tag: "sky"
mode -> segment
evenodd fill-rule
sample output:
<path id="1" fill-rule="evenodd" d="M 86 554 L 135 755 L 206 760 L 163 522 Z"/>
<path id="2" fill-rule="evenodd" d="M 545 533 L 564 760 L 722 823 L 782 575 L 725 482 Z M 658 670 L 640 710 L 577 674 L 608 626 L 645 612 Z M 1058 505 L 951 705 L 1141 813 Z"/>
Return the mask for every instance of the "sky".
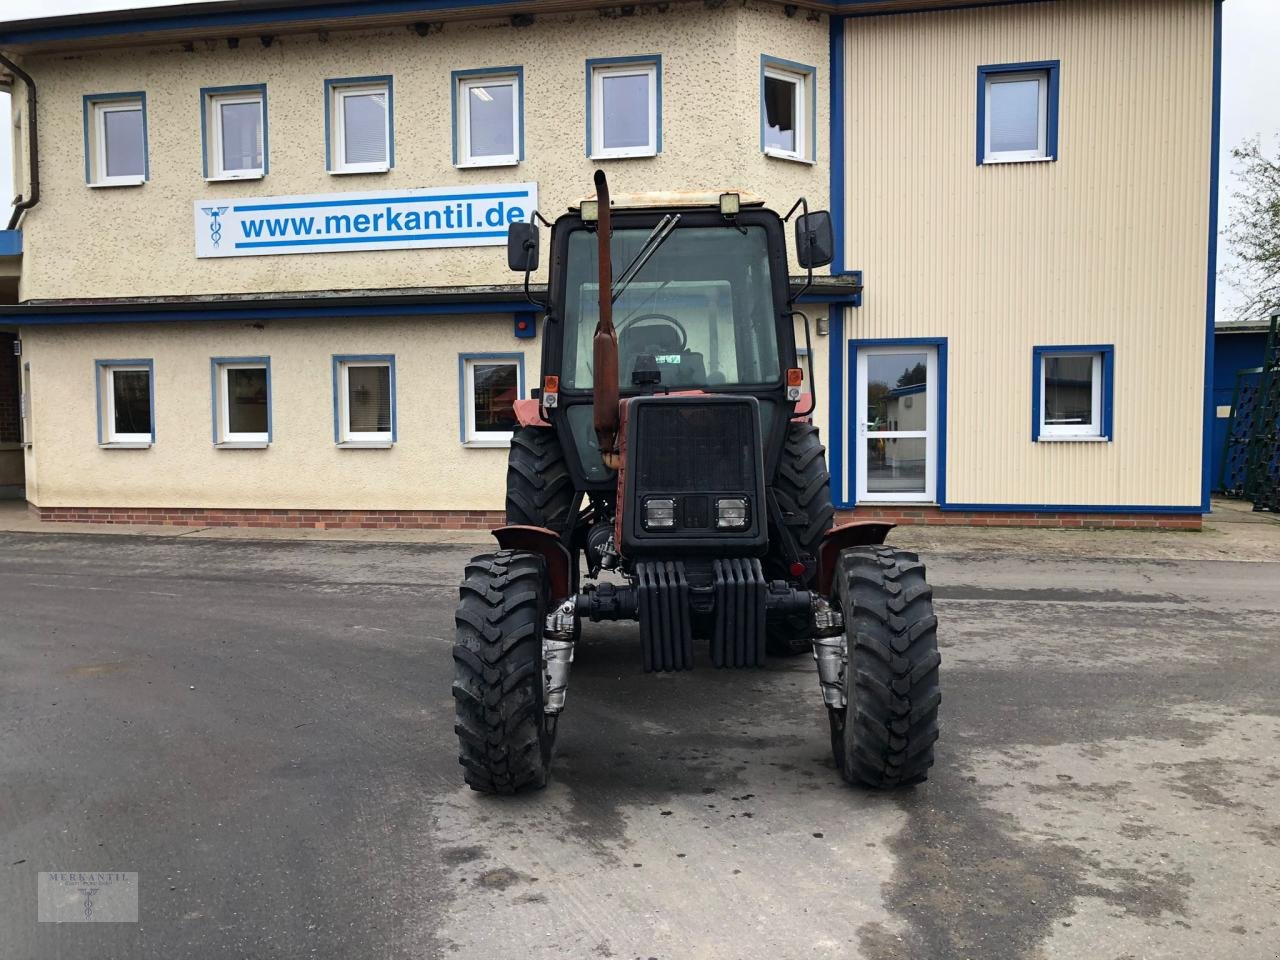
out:
<path id="1" fill-rule="evenodd" d="M 1236 185 L 1229 150 L 1247 137 L 1259 136 L 1272 147 L 1280 146 L 1280 99 L 1274 92 L 1280 89 L 1280 38 L 1280 4 L 1274 0 L 1224 0 L 1222 138 L 1220 219 L 1225 223 L 1230 215 L 1229 199 Z M 163 0 L 129 3 L 118 0 L 4 0 L 0 21 L 101 10 L 172 5 Z M 0 186 L 11 183 L 11 128 L 7 98 L 0 94 Z M 1234 318 L 1240 298 L 1226 282 L 1218 283 L 1218 320 Z M 0 199 L 0 207 L 7 210 L 9 197 Z M 1220 266 L 1227 254 L 1224 248 L 1219 256 Z"/>

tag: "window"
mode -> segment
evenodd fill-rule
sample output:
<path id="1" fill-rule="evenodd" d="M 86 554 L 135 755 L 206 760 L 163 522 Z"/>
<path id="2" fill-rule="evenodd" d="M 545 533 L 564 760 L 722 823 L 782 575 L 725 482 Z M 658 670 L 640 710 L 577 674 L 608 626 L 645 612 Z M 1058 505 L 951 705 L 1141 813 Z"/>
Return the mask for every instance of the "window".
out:
<path id="1" fill-rule="evenodd" d="M 814 89 L 816 69 L 804 65 L 762 56 L 761 62 L 761 149 L 767 155 L 787 159 L 811 162 L 815 159 L 816 132 L 814 120 L 816 104 Z"/>
<path id="2" fill-rule="evenodd" d="M 661 151 L 661 56 L 588 60 L 587 114 L 588 126 L 587 149 L 589 157 L 600 159 L 653 156 Z"/>
<path id="3" fill-rule="evenodd" d="M 384 172 L 394 165 L 392 81 L 390 77 L 370 77 L 345 80 L 330 80 L 325 82 L 327 103 L 326 128 L 328 139 L 327 159 L 329 173 L 338 174 Z"/>
<path id="4" fill-rule="evenodd" d="M 216 358 L 212 359 L 213 421 L 213 443 L 223 447 L 266 447 L 271 438 L 270 385 L 270 360 L 265 357 L 248 358 Z"/>
<path id="5" fill-rule="evenodd" d="M 1033 351 L 1033 440 L 1112 440 L 1113 347 L 1109 346 L 1036 347 Z"/>
<path id="6" fill-rule="evenodd" d="M 480 71 L 453 73 L 454 143 L 454 164 L 461 167 L 475 167 L 513 165 L 523 159 L 523 70 L 519 66 Z"/>
<path id="7" fill-rule="evenodd" d="M 263 177 L 268 170 L 267 151 L 266 95 L 265 85 L 244 85 L 235 87 L 207 88 L 201 91 L 202 138 L 205 147 L 204 172 L 205 179 L 251 179 Z"/>
<path id="8" fill-rule="evenodd" d="M 978 164 L 1053 160 L 1057 160 L 1059 61 L 978 67 Z"/>
<path id="9" fill-rule="evenodd" d="M 460 356 L 460 406 L 462 421 L 461 441 L 467 446 L 509 446 L 516 424 L 515 401 L 523 396 L 523 354 L 482 354 Z"/>
<path id="10" fill-rule="evenodd" d="M 144 92 L 121 94 L 87 95 L 84 99 L 85 162 L 86 182 L 95 187 L 141 185 L 149 175 L 147 148 L 146 100 Z"/>
<path id="11" fill-rule="evenodd" d="M 396 439 L 395 382 L 394 356 L 334 356 L 335 423 L 335 442 L 343 446 L 362 446 L 389 447 Z"/>
<path id="12" fill-rule="evenodd" d="M 746 210 L 739 219 L 740 231 L 713 226 L 678 226 L 613 304 L 619 351 L 619 388 L 634 393 L 633 376 L 645 357 L 657 360 L 660 386 L 679 390 L 780 383 L 782 368 L 772 294 L 773 273 L 765 227 Z M 591 244 L 596 242 L 595 232 L 580 228 L 569 233 L 564 316 L 560 321 L 564 356 L 559 370 L 561 391 L 586 390 L 592 388 L 592 342 L 598 318 L 598 281 Z M 614 264 L 629 264 L 642 249 L 651 231 L 641 227 L 614 228 L 610 252 Z M 663 314 L 678 318 L 679 329 L 662 320 Z"/>
<path id="13" fill-rule="evenodd" d="M 153 365 L 151 359 L 96 361 L 98 408 L 98 441 L 101 446 L 147 447 L 155 442 L 153 382 Z"/>

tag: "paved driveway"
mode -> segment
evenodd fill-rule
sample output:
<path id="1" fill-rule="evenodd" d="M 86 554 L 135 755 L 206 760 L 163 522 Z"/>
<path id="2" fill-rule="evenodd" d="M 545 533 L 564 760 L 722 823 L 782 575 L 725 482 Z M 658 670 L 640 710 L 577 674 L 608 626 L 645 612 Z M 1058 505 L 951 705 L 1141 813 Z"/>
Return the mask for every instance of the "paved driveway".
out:
<path id="1" fill-rule="evenodd" d="M 468 547 L 0 534 L 0 957 L 365 958 L 926 958 L 1276 958 L 1280 930 L 1280 564 L 1213 561 L 927 557 L 942 625 L 944 731 L 933 780 L 910 793 L 882 796 L 845 788 L 833 769 L 811 660 L 777 661 L 764 671 L 641 676 L 637 642 L 625 629 L 587 629 L 573 676 L 552 787 L 527 799 L 487 800 L 463 789 L 454 753 L 449 650 L 454 589 Z M 140 924 L 37 924 L 34 876 L 41 870 L 120 870 L 140 873 Z"/>

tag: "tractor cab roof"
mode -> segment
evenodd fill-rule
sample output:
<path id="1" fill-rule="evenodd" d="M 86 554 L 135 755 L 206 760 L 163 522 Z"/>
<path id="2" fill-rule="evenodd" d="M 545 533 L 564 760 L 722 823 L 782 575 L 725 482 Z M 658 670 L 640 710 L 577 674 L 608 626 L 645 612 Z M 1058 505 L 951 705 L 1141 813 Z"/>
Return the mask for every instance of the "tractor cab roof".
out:
<path id="1" fill-rule="evenodd" d="M 763 207 L 765 203 L 763 198 L 751 192 L 733 189 L 719 190 L 695 190 L 619 193 L 611 195 L 611 210 L 634 209 L 689 209 L 704 208 L 719 209 L 723 194 L 737 194 L 741 207 Z M 569 205 L 572 212 L 580 211 L 583 203 L 593 203 L 597 196 L 592 193 Z"/>

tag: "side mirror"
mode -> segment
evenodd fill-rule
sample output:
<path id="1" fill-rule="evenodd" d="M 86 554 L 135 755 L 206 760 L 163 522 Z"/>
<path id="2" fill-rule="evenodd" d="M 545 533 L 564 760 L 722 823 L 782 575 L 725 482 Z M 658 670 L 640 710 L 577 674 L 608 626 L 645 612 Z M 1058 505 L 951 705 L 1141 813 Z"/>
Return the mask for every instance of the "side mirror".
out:
<path id="1" fill-rule="evenodd" d="M 507 256 L 509 269 L 516 272 L 525 273 L 536 270 L 539 262 L 539 231 L 533 222 L 514 222 L 509 225 L 507 241 Z"/>
<path id="2" fill-rule="evenodd" d="M 833 230 L 830 213 L 826 211 L 815 211 L 797 218 L 795 228 L 795 242 L 797 256 L 800 266 L 810 270 L 831 264 L 833 258 L 834 244 Z"/>

